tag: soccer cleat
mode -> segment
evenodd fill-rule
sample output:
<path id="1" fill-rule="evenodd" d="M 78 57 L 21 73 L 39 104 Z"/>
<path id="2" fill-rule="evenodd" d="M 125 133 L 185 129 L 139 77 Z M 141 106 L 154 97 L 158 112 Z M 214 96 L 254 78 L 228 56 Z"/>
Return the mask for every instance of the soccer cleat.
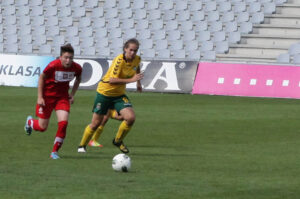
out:
<path id="1" fill-rule="evenodd" d="M 59 159 L 61 157 L 59 157 L 57 152 L 51 152 L 50 157 L 50 158 L 55 159 Z"/>
<path id="2" fill-rule="evenodd" d="M 26 120 L 26 122 L 24 128 L 25 131 L 27 135 L 31 135 L 32 131 L 32 127 L 28 124 L 29 120 L 33 119 L 32 118 L 32 116 L 28 116 Z"/>
<path id="3" fill-rule="evenodd" d="M 78 153 L 86 153 L 86 147 L 84 146 L 79 146 L 78 149 Z"/>
<path id="4" fill-rule="evenodd" d="M 112 142 L 113 144 L 114 145 L 119 148 L 121 152 L 125 153 L 129 153 L 129 149 L 124 145 L 123 141 L 119 142 L 115 142 L 115 140 L 114 138 Z"/>
<path id="5" fill-rule="evenodd" d="M 102 147 L 104 146 L 96 141 L 93 140 L 89 140 L 91 141 L 87 144 L 90 146 L 95 147 Z"/>

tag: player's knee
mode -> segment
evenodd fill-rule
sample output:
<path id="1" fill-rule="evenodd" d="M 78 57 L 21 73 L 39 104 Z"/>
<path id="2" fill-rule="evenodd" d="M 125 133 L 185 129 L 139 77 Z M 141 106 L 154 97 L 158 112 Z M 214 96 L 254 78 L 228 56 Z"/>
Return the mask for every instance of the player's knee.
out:
<path id="1" fill-rule="evenodd" d="M 127 116 L 126 118 L 124 118 L 126 122 L 129 126 L 133 125 L 135 121 L 135 115 L 131 115 Z"/>
<path id="2" fill-rule="evenodd" d="M 47 126 L 45 127 L 43 127 L 41 126 L 39 131 L 42 132 L 46 131 L 47 130 Z"/>

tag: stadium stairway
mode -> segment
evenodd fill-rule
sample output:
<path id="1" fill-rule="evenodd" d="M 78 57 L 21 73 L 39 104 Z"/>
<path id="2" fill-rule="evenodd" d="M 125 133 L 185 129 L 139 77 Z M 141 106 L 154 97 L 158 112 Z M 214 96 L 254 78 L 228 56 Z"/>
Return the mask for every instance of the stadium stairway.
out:
<path id="1" fill-rule="evenodd" d="M 268 63 L 272 63 L 277 62 L 277 58 L 279 54 L 286 53 L 288 52 L 288 49 L 291 44 L 296 43 L 300 41 L 300 0 L 289 0 L 288 2 L 281 5 L 276 5 L 276 13 L 269 15 L 265 15 L 264 22 L 263 24 L 253 24 L 253 32 L 250 34 L 242 34 L 241 38 L 241 42 L 237 44 L 231 44 L 229 50 L 228 54 L 217 54 L 216 58 L 218 62 L 219 61 L 249 62 Z"/>

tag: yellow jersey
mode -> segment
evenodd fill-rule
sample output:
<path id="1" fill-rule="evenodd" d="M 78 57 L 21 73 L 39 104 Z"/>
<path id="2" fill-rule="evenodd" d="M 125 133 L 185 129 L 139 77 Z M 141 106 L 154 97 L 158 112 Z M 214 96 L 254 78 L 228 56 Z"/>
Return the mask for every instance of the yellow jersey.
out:
<path id="1" fill-rule="evenodd" d="M 124 94 L 126 89 L 126 84 L 110 84 L 109 82 L 110 78 L 116 78 L 127 79 L 131 78 L 135 75 L 137 70 L 139 67 L 141 60 L 140 56 L 136 55 L 132 62 L 127 62 L 124 55 L 120 53 L 113 61 L 107 72 L 104 76 L 99 83 L 97 88 L 97 92 L 103 95 L 108 96 L 114 97 L 123 95 Z"/>

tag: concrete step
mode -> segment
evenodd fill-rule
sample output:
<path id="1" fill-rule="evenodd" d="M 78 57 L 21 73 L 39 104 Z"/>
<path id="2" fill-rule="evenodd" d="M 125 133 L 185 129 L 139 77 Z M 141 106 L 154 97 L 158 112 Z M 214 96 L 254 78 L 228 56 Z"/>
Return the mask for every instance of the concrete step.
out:
<path id="1" fill-rule="evenodd" d="M 281 47 L 267 46 L 262 44 L 258 45 L 240 44 L 233 44 L 235 45 L 230 45 L 229 52 L 227 53 L 231 54 L 248 55 L 252 55 L 252 57 L 256 57 L 263 56 L 273 57 L 275 60 L 279 54 L 288 52 L 287 51 L 287 48 Z"/>
<path id="2" fill-rule="evenodd" d="M 253 33 L 256 34 L 264 35 L 283 36 L 295 36 L 300 35 L 300 24 L 298 25 L 285 25 L 267 24 L 255 24 L 257 25 L 253 25 Z"/>
<path id="3" fill-rule="evenodd" d="M 274 63 L 277 61 L 273 56 L 269 56 L 265 55 L 255 56 L 244 54 L 217 54 L 216 56 L 216 60 L 218 61 L 222 61 L 239 62 L 256 63 Z"/>
<path id="4" fill-rule="evenodd" d="M 294 4 L 286 3 L 288 4 L 278 5 L 276 7 L 276 14 L 282 14 L 295 15 L 299 15 L 300 4 Z"/>
<path id="5" fill-rule="evenodd" d="M 300 41 L 300 35 L 288 36 L 277 36 L 269 35 L 251 34 L 243 34 L 241 40 L 241 44 L 249 44 L 258 45 L 263 44 L 267 46 L 278 46 L 286 48 L 288 48 L 291 44 L 296 43 Z"/>
<path id="6" fill-rule="evenodd" d="M 298 15 L 286 14 L 281 14 L 265 15 L 264 25 L 265 24 L 288 25 L 300 25 L 300 12 Z"/>

